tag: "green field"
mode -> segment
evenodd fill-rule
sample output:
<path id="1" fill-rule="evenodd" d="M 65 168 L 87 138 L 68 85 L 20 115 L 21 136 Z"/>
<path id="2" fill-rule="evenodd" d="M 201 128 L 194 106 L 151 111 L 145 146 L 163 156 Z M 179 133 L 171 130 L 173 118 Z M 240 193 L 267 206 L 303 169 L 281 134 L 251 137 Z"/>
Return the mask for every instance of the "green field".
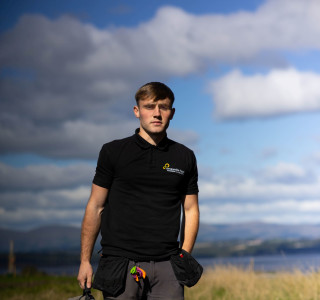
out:
<path id="1" fill-rule="evenodd" d="M 246 269 L 230 266 L 217 266 L 205 272 L 199 283 L 194 287 L 185 289 L 186 300 L 205 300 L 209 299 L 220 300 L 320 300 L 320 273 L 312 271 L 304 273 L 298 270 L 291 272 L 261 273 L 254 272 L 251 266 Z M 30 274 L 23 274 L 15 276 L 4 275 L 0 276 L 0 281 L 1 299 L 20 300 L 66 300 L 70 297 L 82 294 L 75 277 L 67 276 L 51 276 L 36 272 Z M 97 300 L 102 300 L 101 292 L 94 290 L 93 294 Z"/>

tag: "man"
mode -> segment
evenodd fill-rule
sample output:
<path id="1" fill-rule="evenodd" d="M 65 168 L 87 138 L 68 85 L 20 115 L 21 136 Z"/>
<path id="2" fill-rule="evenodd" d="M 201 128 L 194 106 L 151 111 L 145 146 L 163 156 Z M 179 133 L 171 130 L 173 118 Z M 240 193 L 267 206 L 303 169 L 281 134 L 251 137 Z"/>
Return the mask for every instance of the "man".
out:
<path id="1" fill-rule="evenodd" d="M 92 191 L 86 209 L 82 225 L 81 244 L 81 261 L 78 278 L 81 287 L 91 287 L 93 271 L 90 261 L 94 245 L 100 229 L 102 237 L 102 256 L 94 282 L 94 288 L 102 289 L 105 299 L 184 299 L 182 285 L 175 276 L 170 259 L 174 255 L 179 254 L 178 234 L 180 229 L 181 205 L 183 209 L 180 245 L 186 255 L 192 251 L 198 230 L 199 222 L 198 191 L 197 179 L 198 179 L 196 160 L 192 151 L 186 147 L 167 138 L 166 130 L 175 113 L 173 106 L 174 95 L 170 88 L 159 82 L 151 82 L 141 87 L 135 95 L 136 103 L 133 109 L 135 115 L 140 121 L 140 127 L 133 136 L 105 144 L 101 149 L 92 186 Z M 144 278 L 142 271 L 146 273 Z"/>

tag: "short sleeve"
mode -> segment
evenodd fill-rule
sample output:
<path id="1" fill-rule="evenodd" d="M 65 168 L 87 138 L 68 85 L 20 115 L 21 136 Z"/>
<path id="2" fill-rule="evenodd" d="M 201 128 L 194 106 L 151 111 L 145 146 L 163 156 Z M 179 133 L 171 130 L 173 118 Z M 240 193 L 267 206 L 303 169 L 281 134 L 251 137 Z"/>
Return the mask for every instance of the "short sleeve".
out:
<path id="1" fill-rule="evenodd" d="M 192 151 L 191 164 L 189 174 L 187 181 L 186 191 L 186 195 L 197 194 L 198 194 L 199 191 L 198 186 L 198 174 L 196 158 L 193 152 Z"/>
<path id="2" fill-rule="evenodd" d="M 99 157 L 97 163 L 96 172 L 93 181 L 93 183 L 101 187 L 109 189 L 111 187 L 114 176 L 114 167 L 111 162 L 110 156 L 107 148 L 107 144 L 105 144 L 101 149 L 99 155 Z"/>

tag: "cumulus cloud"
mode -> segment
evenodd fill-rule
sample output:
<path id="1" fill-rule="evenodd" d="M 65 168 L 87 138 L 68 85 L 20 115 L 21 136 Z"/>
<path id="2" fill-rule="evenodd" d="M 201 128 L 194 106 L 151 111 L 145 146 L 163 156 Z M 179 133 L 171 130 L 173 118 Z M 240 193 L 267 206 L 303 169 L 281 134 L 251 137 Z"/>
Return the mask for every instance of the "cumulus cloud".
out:
<path id="1" fill-rule="evenodd" d="M 319 199 L 306 199 L 303 201 L 292 199 L 279 199 L 271 204 L 262 202 L 250 202 L 238 204 L 239 203 L 221 202 L 217 202 L 210 205 L 205 204 L 200 206 L 201 216 L 203 222 L 212 223 L 233 223 L 258 221 L 263 222 L 288 224 L 311 223 L 318 223 L 318 218 L 320 210 L 319 203 Z"/>
<path id="2" fill-rule="evenodd" d="M 267 74 L 263 75 L 245 75 L 238 70 L 233 71 L 225 76 L 212 82 L 209 86 L 209 90 L 212 94 L 215 105 L 215 116 L 220 119 L 230 119 L 260 117 L 265 117 L 283 114 L 320 110 L 320 74 L 312 72 L 301 72 L 291 68 L 283 70 L 273 70 Z"/>
<path id="3" fill-rule="evenodd" d="M 201 200 L 205 203 L 212 201 L 235 202 L 242 204 L 246 202 L 265 202 L 272 203 L 280 199 L 294 199 L 298 200 L 309 199 L 318 199 L 320 194 L 320 178 L 315 170 L 304 169 L 297 165 L 290 163 L 286 163 L 282 162 L 255 172 L 248 176 L 238 176 L 236 181 L 232 176 L 216 176 L 210 180 L 200 179 Z"/>
<path id="4" fill-rule="evenodd" d="M 217 117 L 224 119 L 266 116 L 319 109 L 319 76 L 315 73 L 286 69 L 288 63 L 280 51 L 300 51 L 319 50 L 320 19 L 320 4 L 318 0 L 268 0 L 254 12 L 238 12 L 226 15 L 209 14 L 205 15 L 193 15 L 179 8 L 168 6 L 160 8 L 153 18 L 133 28 L 110 28 L 100 29 L 91 24 L 85 24 L 67 15 L 53 20 L 41 15 L 23 15 L 15 27 L 0 35 L 0 153 L 33 153 L 56 158 L 97 158 L 99 149 L 104 142 L 130 135 L 138 125 L 132 114 L 133 98 L 136 88 L 148 81 L 155 80 L 166 81 L 173 77 L 190 75 L 221 64 L 228 66 L 258 64 L 278 69 L 264 75 L 247 76 L 235 71 L 214 82 L 211 88 L 216 104 Z M 46 223 L 58 222 L 80 224 L 89 194 L 94 165 L 82 164 L 63 166 L 30 166 L 16 168 L 0 164 L 1 180 L 0 226 L 34 226 Z M 250 177 L 212 175 L 209 169 L 201 175 L 200 190 L 202 215 L 206 221 L 209 211 L 215 220 L 229 220 L 229 216 L 249 218 L 268 210 L 264 200 L 281 210 L 304 199 L 305 206 L 295 205 L 296 212 L 308 212 L 317 211 L 316 201 L 319 194 L 319 179 L 315 173 L 292 165 L 282 164 L 260 171 Z M 198 135 L 192 130 L 169 130 L 170 137 L 195 149 L 198 141 Z M 262 99 L 257 108 L 252 95 L 265 96 L 266 88 L 270 97 Z M 267 217 L 271 220 L 274 212 L 270 208 Z M 246 96 L 237 101 L 237 92 Z"/>
<path id="5" fill-rule="evenodd" d="M 89 184 L 85 185 L 80 185 L 75 188 L 49 189 L 45 189 L 37 191 L 37 192 L 25 190 L 26 191 L 5 191 L 1 193 L 1 208 L 10 211 L 14 211 L 19 210 L 23 208 L 49 210 L 55 209 L 57 210 L 61 209 L 61 211 L 75 209 L 84 208 L 89 197 L 90 193 L 90 188 Z"/>
<path id="6" fill-rule="evenodd" d="M 205 166 L 199 166 L 200 174 L 207 176 L 200 176 L 199 187 L 200 193 L 201 222 L 222 223 L 259 220 L 269 222 L 315 222 L 319 212 L 320 178 L 317 174 L 317 169 L 306 170 L 295 164 L 282 162 L 248 175 L 220 175 Z M 80 225 L 86 204 L 90 194 L 90 186 L 95 166 L 90 164 L 59 166 L 50 166 L 32 165 L 20 168 L 15 168 L 2 164 L 0 168 L 1 176 L 4 180 L 1 184 L 0 200 L 0 226 L 19 227 L 19 226 L 32 227 L 40 225 L 60 222 L 67 224 Z"/>
<path id="7" fill-rule="evenodd" d="M 180 9 L 172 7 L 165 7 L 159 10 L 155 18 L 139 27 L 138 31 L 143 33 L 147 40 L 151 41 L 150 46 L 157 45 L 157 49 L 162 53 L 160 63 L 169 70 L 176 75 L 197 71 L 208 63 L 219 63 L 223 62 L 232 63 L 238 62 L 245 63 L 261 58 L 266 60 L 268 51 L 308 49 L 319 49 L 320 43 L 316 38 L 320 31 L 320 27 L 317 20 L 320 15 L 319 10 L 319 4 L 318 0 L 298 1 L 283 0 L 279 1 L 272 0 L 267 2 L 254 12 L 239 12 L 227 15 L 220 15 L 210 14 L 199 16 L 189 14 Z M 269 63 L 278 63 L 278 61 L 271 62 Z"/>
<path id="8" fill-rule="evenodd" d="M 259 179 L 261 182 L 276 183 L 296 184 L 297 183 L 313 183 L 317 181 L 315 173 L 300 166 L 293 164 L 284 163 L 280 163 L 274 166 L 267 167 L 263 170 L 257 174 Z"/>
<path id="9" fill-rule="evenodd" d="M 232 183 L 226 178 L 219 178 L 219 180 L 214 182 L 210 181 L 201 181 L 200 184 L 201 196 L 204 201 L 210 201 L 211 199 L 230 200 L 242 202 L 243 201 L 263 201 L 280 198 L 294 198 L 303 200 L 308 197 L 318 197 L 320 193 L 319 178 L 315 179 L 310 183 L 305 183 L 305 182 L 293 185 L 292 183 L 271 182 L 265 181 L 251 177 L 247 177 Z"/>
<path id="10" fill-rule="evenodd" d="M 1 200 L 0 207 L 0 227 L 30 228 L 46 224 L 58 224 L 56 223 L 71 224 L 80 226 L 83 216 L 85 207 L 90 194 L 90 189 L 89 185 L 83 185 L 75 188 L 51 189 L 45 189 L 37 191 L 30 191 L 27 189 L 23 191 L 4 191 L 0 193 Z"/>
<path id="11" fill-rule="evenodd" d="M 39 226 L 57 224 L 61 223 L 67 225 L 78 226 L 79 228 L 84 212 L 84 207 L 81 207 L 81 209 L 74 208 L 69 210 L 62 210 L 61 208 L 55 209 L 31 208 L 17 208 L 16 210 L 8 211 L 4 210 L 0 208 L 0 227 L 4 228 L 8 228 L 25 229 L 32 229 Z"/>
<path id="12" fill-rule="evenodd" d="M 82 184 L 89 185 L 93 178 L 95 170 L 95 165 L 93 164 L 80 163 L 64 166 L 60 166 L 51 164 L 37 165 L 30 165 L 23 167 L 14 167 L 1 163 L 0 164 L 0 175 L 1 179 L 0 184 L 0 189 L 4 191 L 16 191 L 20 190 L 27 191 L 35 191 L 39 190 L 69 188 L 76 187 Z"/>
<path id="13" fill-rule="evenodd" d="M 283 223 L 316 222 L 319 213 L 320 177 L 315 168 L 314 170 L 304 169 L 295 164 L 282 162 L 249 175 L 240 177 L 236 180 L 231 176 L 216 176 L 207 181 L 204 177 L 200 179 L 200 203 L 201 217 L 204 222 L 225 223 L 237 221 L 253 221 L 257 220 L 269 222 Z"/>
<path id="14" fill-rule="evenodd" d="M 133 134 L 136 127 L 138 127 L 138 123 L 133 120 L 124 120 L 123 122 L 103 123 L 95 123 L 87 121 L 79 120 L 70 121 L 66 120 L 65 122 L 55 126 L 46 125 L 38 126 L 29 120 L 11 120 L 7 118 L 2 123 L 0 130 L 0 138 L 5 142 L 1 144 L 0 149 L 3 153 L 14 151 L 18 153 L 29 152 L 59 158 L 91 158 L 96 159 L 98 155 L 101 145 L 108 141 L 119 138 L 128 136 Z"/>
<path id="15" fill-rule="evenodd" d="M 110 130 L 115 121 L 124 120 L 120 130 L 127 133 L 127 127 L 133 119 L 130 115 L 133 95 L 137 87 L 150 80 L 167 80 L 173 76 L 182 76 L 202 71 L 204 68 L 222 63 L 232 64 L 236 63 L 249 64 L 254 61 L 273 66 L 285 65 L 285 59 L 275 53 L 279 50 L 304 50 L 320 49 L 319 0 L 269 0 L 254 12 L 238 12 L 227 15 L 208 14 L 204 15 L 194 15 L 176 7 L 162 7 L 151 20 L 133 28 L 111 28 L 100 29 L 90 24 L 84 24 L 67 15 L 53 20 L 41 15 L 23 15 L 16 26 L 0 36 L 1 99 L 0 108 L 1 131 L 0 137 L 2 153 L 10 151 L 18 152 L 29 151 L 50 156 L 71 157 L 78 153 L 78 157 L 95 157 L 96 153 L 93 149 L 102 139 L 111 139 L 115 130 Z M 307 104 L 302 105 L 298 94 L 293 105 L 289 106 L 285 104 L 277 109 L 272 109 L 272 105 L 268 105 L 266 111 L 258 107 L 254 113 L 261 115 L 283 112 L 291 112 L 318 108 L 317 96 L 318 90 L 310 84 L 319 78 L 314 74 L 296 75 L 292 69 L 287 77 L 288 84 L 295 80 L 301 80 L 310 82 L 304 90 L 294 89 L 308 98 Z M 251 115 L 251 111 L 234 110 L 234 98 L 227 100 L 225 106 L 221 104 L 223 96 L 217 96 L 218 116 L 226 118 Z M 95 129 L 98 133 L 96 138 L 90 146 L 87 141 L 95 135 Z M 243 75 L 231 74 L 241 81 Z M 90 138 L 81 134 L 82 130 L 90 134 Z M 227 82 L 228 77 L 221 80 L 220 84 Z M 280 93 L 274 96 L 282 96 L 280 88 L 276 90 Z M 81 126 L 77 130 L 72 127 L 77 125 Z M 70 140 L 70 131 L 75 132 Z M 54 150 L 55 145 L 61 149 Z M 225 107 L 232 103 L 231 108 Z"/>

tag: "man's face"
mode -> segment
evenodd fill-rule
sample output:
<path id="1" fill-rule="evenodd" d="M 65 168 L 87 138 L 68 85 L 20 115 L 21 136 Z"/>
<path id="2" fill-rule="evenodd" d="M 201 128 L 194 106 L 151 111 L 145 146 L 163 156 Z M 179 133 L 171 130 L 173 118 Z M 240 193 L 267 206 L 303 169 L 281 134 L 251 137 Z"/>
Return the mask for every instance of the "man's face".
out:
<path id="1" fill-rule="evenodd" d="M 176 109 L 172 108 L 170 99 L 168 98 L 161 100 L 154 101 L 154 99 L 148 98 L 139 101 L 139 106 L 134 106 L 134 112 L 136 117 L 140 119 L 140 129 L 144 131 L 149 134 L 161 134 L 165 132 L 169 125 L 170 121 L 173 117 L 175 110 Z"/>

